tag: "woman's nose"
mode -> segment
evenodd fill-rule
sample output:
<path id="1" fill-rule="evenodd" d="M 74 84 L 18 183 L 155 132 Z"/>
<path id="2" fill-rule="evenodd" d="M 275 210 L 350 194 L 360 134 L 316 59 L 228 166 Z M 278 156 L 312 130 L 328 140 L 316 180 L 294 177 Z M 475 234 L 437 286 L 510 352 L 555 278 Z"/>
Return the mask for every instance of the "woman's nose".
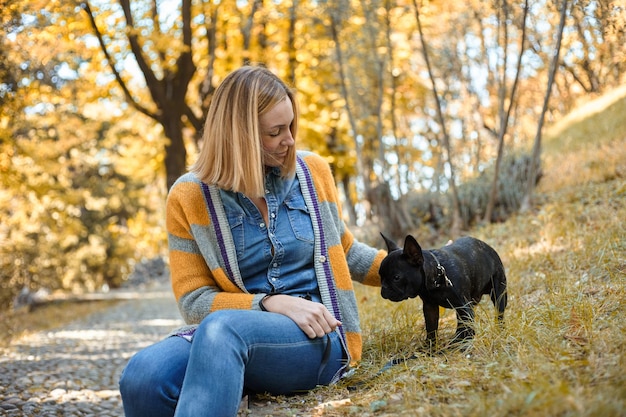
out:
<path id="1" fill-rule="evenodd" d="M 290 130 L 287 130 L 287 134 L 284 138 L 281 143 L 284 146 L 293 146 L 295 143 L 295 139 L 294 139 Z"/>

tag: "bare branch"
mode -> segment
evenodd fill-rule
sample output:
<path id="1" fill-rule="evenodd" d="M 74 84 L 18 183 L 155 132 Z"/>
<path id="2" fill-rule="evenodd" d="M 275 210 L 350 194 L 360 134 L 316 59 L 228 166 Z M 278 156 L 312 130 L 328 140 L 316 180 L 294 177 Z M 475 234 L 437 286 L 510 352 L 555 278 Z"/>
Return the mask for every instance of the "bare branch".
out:
<path id="1" fill-rule="evenodd" d="M 202 119 L 196 116 L 195 114 L 189 106 L 185 105 L 184 110 L 183 108 L 183 113 L 187 118 L 193 127 L 195 131 L 201 134 L 203 127 Z"/>
<path id="2" fill-rule="evenodd" d="M 177 98 L 181 105 L 185 103 L 185 97 L 190 81 L 196 70 L 192 55 L 191 5 L 192 1 L 190 0 L 183 0 L 181 11 L 183 26 L 182 31 L 184 48 L 177 60 L 177 77 L 173 77 L 175 80 L 175 86 L 176 91 L 171 93 L 177 95 Z"/>
<path id="3" fill-rule="evenodd" d="M 121 6 L 126 20 L 127 30 L 127 36 L 131 49 L 139 67 L 143 74 L 146 81 L 146 84 L 155 102 L 159 108 L 159 114 L 161 110 L 160 106 L 164 103 L 165 99 L 164 89 L 161 82 L 154 73 L 145 58 L 134 27 L 134 20 L 131 12 L 129 0 L 119 0 Z"/>
<path id="4" fill-rule="evenodd" d="M 102 51 L 118 84 L 122 90 L 127 101 L 129 103 L 140 112 L 153 119 L 158 121 L 158 115 L 144 107 L 136 101 L 130 92 L 116 67 L 115 62 L 111 55 L 109 53 L 101 33 L 97 25 L 96 21 L 89 4 L 88 0 L 84 0 L 82 3 L 82 9 L 86 12 L 92 27 L 97 38 Z"/>
<path id="5" fill-rule="evenodd" d="M 157 0 L 152 0 L 151 15 L 152 13 L 152 22 L 154 29 L 155 32 L 161 34 L 162 32 L 161 33 L 160 23 L 158 17 L 158 7 Z M 164 51 L 159 51 L 159 58 L 163 64 L 166 60 L 166 56 Z"/>

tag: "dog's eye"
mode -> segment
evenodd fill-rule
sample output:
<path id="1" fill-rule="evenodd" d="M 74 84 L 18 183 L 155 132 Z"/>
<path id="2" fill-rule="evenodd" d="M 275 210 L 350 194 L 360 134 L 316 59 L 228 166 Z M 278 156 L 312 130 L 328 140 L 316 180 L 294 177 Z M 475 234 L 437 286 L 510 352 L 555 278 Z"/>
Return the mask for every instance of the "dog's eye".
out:
<path id="1" fill-rule="evenodd" d="M 393 281 L 396 282 L 402 281 L 401 280 L 401 276 L 399 275 L 394 275 L 393 277 Z"/>

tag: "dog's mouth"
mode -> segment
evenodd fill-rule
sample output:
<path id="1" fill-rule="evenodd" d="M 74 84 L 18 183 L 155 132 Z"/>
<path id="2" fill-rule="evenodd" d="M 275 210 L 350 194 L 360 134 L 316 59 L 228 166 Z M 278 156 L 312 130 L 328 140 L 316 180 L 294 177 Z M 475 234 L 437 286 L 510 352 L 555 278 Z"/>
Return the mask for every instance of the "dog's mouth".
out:
<path id="1" fill-rule="evenodd" d="M 400 292 L 397 292 L 387 288 L 382 287 L 381 291 L 381 296 L 385 299 L 389 300 L 393 302 L 397 302 L 405 300 L 410 298 L 414 298 L 416 296 Z"/>
<path id="2" fill-rule="evenodd" d="M 408 296 L 394 296 L 386 297 L 384 296 L 382 297 L 393 302 L 398 302 L 403 301 L 409 298 Z"/>

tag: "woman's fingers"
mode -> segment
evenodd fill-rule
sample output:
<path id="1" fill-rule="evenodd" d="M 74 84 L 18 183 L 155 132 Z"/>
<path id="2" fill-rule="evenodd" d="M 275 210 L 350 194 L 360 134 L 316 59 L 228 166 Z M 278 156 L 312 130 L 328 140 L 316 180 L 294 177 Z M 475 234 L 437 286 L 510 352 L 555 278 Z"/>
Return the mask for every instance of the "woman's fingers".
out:
<path id="1" fill-rule="evenodd" d="M 341 325 L 341 322 L 338 320 L 324 307 L 324 318 L 326 322 L 329 325 L 330 329 L 327 333 L 331 333 L 330 332 L 335 330 L 337 327 Z"/>
<path id="2" fill-rule="evenodd" d="M 283 314 L 291 318 L 303 331 L 309 338 L 321 337 L 335 330 L 341 323 L 328 310 L 323 304 L 314 302 L 297 297 L 282 295 L 275 295 L 266 299 L 264 305 L 267 310 Z"/>

